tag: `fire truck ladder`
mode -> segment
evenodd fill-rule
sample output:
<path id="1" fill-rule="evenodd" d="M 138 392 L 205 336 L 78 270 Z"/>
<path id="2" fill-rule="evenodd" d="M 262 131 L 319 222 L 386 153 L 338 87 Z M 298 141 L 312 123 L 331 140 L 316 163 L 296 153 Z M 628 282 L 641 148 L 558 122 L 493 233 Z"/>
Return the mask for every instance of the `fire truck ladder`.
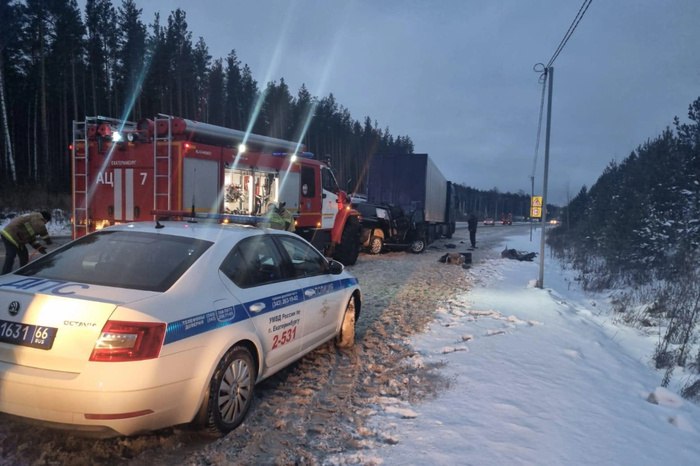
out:
<path id="1" fill-rule="evenodd" d="M 72 160 L 72 165 L 71 169 L 73 194 L 72 202 L 73 214 L 73 224 L 72 229 L 73 239 L 83 236 L 90 232 L 93 225 L 90 208 L 91 188 L 91 182 L 89 174 L 90 166 L 90 157 L 96 155 L 100 152 L 100 141 L 111 136 L 112 132 L 131 131 L 136 130 L 136 123 L 128 121 L 100 116 L 86 117 L 84 121 L 73 121 L 73 143 L 71 152 Z M 100 125 L 107 129 L 106 133 L 100 134 Z M 99 144 L 91 144 L 90 139 L 97 140 Z"/>
<path id="2" fill-rule="evenodd" d="M 153 142 L 154 154 L 154 183 L 153 210 L 172 210 L 171 185 L 172 161 L 172 117 L 164 114 L 159 114 L 154 120 L 154 138 Z M 167 134 L 159 136 L 159 122 L 164 122 L 167 127 Z M 167 150 L 165 154 L 159 154 L 159 142 L 166 142 L 166 146 Z"/>
<path id="3" fill-rule="evenodd" d="M 72 231 L 73 238 L 83 236 L 89 232 L 89 198 L 88 191 L 89 185 L 88 174 L 89 160 L 88 129 L 90 125 L 95 124 L 94 117 L 86 117 L 85 121 L 73 121 L 73 128 L 71 155 L 72 165 L 71 169 L 73 194 L 72 199 L 72 210 L 73 214 Z"/>

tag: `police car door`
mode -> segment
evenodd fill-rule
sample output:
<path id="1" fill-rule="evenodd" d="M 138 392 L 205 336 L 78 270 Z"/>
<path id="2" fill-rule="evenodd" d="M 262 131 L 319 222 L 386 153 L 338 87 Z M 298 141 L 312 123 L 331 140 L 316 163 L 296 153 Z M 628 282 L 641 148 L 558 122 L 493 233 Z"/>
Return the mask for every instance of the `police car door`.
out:
<path id="1" fill-rule="evenodd" d="M 330 229 L 333 227 L 339 208 L 338 204 L 339 188 L 335 178 L 330 169 L 326 167 L 322 167 L 321 171 L 322 185 L 322 229 Z"/>
<path id="2" fill-rule="evenodd" d="M 282 263 L 282 256 L 269 235 L 258 235 L 241 240 L 223 262 L 220 270 L 225 277 L 224 280 L 232 294 L 241 301 L 252 321 L 263 347 L 264 370 L 296 357 L 301 349 L 302 313 L 303 298 L 297 282 L 289 273 L 287 265 Z"/>
<path id="3" fill-rule="evenodd" d="M 279 235 L 274 238 L 281 244 L 283 251 L 289 256 L 303 296 L 304 306 L 302 352 L 334 336 L 345 308 L 344 297 L 346 293 L 341 281 L 337 276 L 329 274 L 327 261 L 320 252 L 300 238 L 289 235 Z"/>

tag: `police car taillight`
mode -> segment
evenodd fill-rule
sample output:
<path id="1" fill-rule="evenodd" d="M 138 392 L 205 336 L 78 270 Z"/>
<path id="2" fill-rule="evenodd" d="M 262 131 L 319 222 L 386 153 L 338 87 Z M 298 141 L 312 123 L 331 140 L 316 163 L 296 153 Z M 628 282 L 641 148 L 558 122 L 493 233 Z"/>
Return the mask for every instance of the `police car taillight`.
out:
<path id="1" fill-rule="evenodd" d="M 113 362 L 136 361 L 156 358 L 159 354 L 164 338 L 166 327 L 166 323 L 152 323 L 117 321 L 108 321 L 103 328 L 90 357 L 90 361 Z"/>

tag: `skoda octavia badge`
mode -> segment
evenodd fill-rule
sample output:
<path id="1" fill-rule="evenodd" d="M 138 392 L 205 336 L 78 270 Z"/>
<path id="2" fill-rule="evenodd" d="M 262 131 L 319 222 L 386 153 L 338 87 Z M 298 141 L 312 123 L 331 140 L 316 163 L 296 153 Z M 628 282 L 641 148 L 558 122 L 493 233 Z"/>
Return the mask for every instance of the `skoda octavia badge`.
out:
<path id="1" fill-rule="evenodd" d="M 13 301 L 8 305 L 8 310 L 10 315 L 14 316 L 18 314 L 20 309 L 20 303 L 17 301 Z"/>

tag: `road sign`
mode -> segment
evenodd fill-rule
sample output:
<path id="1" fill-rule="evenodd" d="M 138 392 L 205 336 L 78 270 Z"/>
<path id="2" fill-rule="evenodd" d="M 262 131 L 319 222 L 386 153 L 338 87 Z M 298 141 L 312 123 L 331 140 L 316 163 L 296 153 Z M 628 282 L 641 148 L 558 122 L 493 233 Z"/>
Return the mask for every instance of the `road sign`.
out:
<path id="1" fill-rule="evenodd" d="M 540 207 L 531 206 L 530 218 L 541 218 L 542 214 L 542 211 Z"/>
<path id="2" fill-rule="evenodd" d="M 542 196 L 532 196 L 531 201 L 531 206 L 534 207 L 542 207 Z"/>

